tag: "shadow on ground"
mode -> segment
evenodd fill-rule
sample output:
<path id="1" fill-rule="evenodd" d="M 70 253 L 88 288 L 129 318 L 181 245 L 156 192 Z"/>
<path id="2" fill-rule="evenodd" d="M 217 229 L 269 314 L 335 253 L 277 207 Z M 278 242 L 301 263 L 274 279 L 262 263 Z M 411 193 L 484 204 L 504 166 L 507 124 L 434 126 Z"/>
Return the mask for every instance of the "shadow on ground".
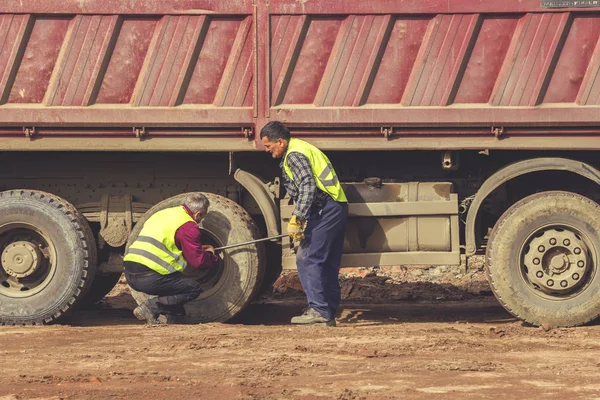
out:
<path id="1" fill-rule="evenodd" d="M 462 301 L 417 302 L 411 301 L 402 301 L 385 304 L 354 303 L 342 304 L 336 319 L 339 325 L 377 325 L 438 322 L 461 323 L 499 323 L 516 321 L 500 305 L 494 297 L 485 296 Z M 91 326 L 142 325 L 132 314 L 135 304 L 126 293 L 113 297 L 108 297 L 103 301 L 89 308 L 76 310 L 70 315 L 60 320 L 58 325 Z M 302 298 L 276 300 L 252 304 L 240 314 L 228 323 L 234 325 L 288 325 L 291 318 L 301 313 L 305 303 Z"/>
<path id="2" fill-rule="evenodd" d="M 340 324 L 375 324 L 379 325 L 388 324 L 438 322 L 463 323 L 489 323 L 512 322 L 517 320 L 504 310 L 494 297 L 485 297 L 478 299 L 474 299 L 456 302 L 401 302 L 390 304 L 360 304 L 356 303 L 342 304 L 336 320 Z M 305 302 L 295 300 L 258 304 L 253 304 L 237 317 L 229 323 L 233 324 L 256 325 L 287 325 L 292 317 L 301 313 Z"/>

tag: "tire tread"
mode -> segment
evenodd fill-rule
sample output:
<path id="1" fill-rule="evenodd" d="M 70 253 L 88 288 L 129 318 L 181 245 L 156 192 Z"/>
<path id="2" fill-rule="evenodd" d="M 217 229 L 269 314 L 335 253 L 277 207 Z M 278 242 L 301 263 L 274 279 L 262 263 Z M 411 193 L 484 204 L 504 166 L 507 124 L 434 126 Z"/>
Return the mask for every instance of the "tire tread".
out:
<path id="1" fill-rule="evenodd" d="M 589 205 L 598 209 L 600 215 L 600 205 L 590 199 L 574 193 L 559 191 L 547 191 L 534 194 L 516 203 L 507 210 L 500 218 L 495 225 L 489 238 L 488 243 L 493 244 L 497 233 L 503 229 L 505 225 L 510 219 L 520 208 L 538 200 L 540 197 L 561 198 L 571 198 L 586 202 Z M 536 322 L 519 314 L 513 309 L 509 305 L 498 292 L 498 288 L 495 281 L 494 268 L 490 268 L 494 261 L 493 245 L 488 245 L 485 258 L 485 268 L 489 283 L 495 296 L 501 305 L 513 316 L 522 320 L 531 325 L 538 325 Z M 576 325 L 584 325 L 600 317 L 600 309 L 597 314 Z"/>
<path id="2" fill-rule="evenodd" d="M 18 199 L 24 197 L 29 197 L 36 200 L 44 202 L 53 207 L 65 215 L 73 228 L 77 233 L 83 245 L 84 250 L 83 254 L 84 258 L 82 274 L 77 285 L 77 289 L 67 301 L 65 305 L 47 317 L 40 317 L 24 321 L 18 319 L 4 318 L 0 323 L 0 325 L 18 325 L 22 326 L 29 325 L 39 325 L 51 323 L 59 318 L 69 311 L 76 302 L 82 297 L 81 294 L 86 292 L 93 279 L 95 268 L 95 264 L 97 255 L 95 251 L 90 252 L 90 248 L 95 249 L 94 237 L 90 227 L 85 219 L 74 206 L 65 200 L 50 193 L 36 190 L 30 190 L 19 189 L 0 192 L 0 199 Z"/>

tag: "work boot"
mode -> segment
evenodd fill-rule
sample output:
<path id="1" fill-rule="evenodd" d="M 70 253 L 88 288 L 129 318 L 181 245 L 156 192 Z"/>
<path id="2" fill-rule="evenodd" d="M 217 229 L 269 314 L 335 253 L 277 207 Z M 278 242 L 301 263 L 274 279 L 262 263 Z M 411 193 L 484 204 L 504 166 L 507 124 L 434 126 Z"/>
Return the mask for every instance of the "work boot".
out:
<path id="1" fill-rule="evenodd" d="M 155 324 L 159 323 L 157 319 L 157 316 L 152 312 L 148 306 L 147 302 L 144 302 L 134 309 L 133 313 L 139 320 L 143 321 L 145 320 L 147 324 Z"/>
<path id="2" fill-rule="evenodd" d="M 333 327 L 336 326 L 336 322 L 334 318 L 330 319 L 327 319 L 321 315 L 318 311 L 312 308 L 307 308 L 302 315 L 291 318 L 291 323 L 294 324 L 312 326 L 329 326 Z"/>

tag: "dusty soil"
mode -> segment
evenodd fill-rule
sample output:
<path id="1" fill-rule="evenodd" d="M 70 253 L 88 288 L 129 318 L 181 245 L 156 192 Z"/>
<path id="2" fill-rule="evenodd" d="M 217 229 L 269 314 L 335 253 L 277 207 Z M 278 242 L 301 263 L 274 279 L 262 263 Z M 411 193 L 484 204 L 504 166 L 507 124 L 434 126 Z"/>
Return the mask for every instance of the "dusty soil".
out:
<path id="1" fill-rule="evenodd" d="M 132 316 L 133 302 L 122 285 L 94 309 L 78 311 L 60 324 L 41 327 L 0 327 L 0 350 L 2 365 L 0 380 L 0 400 L 35 399 L 325 399 L 352 400 L 360 399 L 553 398 L 588 399 L 600 397 L 600 326 L 589 326 L 571 329 L 545 329 L 525 326 L 506 313 L 481 284 L 481 291 L 472 289 L 442 283 L 406 282 L 400 284 L 376 273 L 364 278 L 345 277 L 346 296 L 336 328 L 291 326 L 287 321 L 302 308 L 301 293 L 280 283 L 277 293 L 263 297 L 234 322 L 226 324 L 144 326 Z M 383 303 L 385 297 L 374 293 L 386 293 L 396 300 Z M 371 296 L 368 304 L 360 304 L 360 295 Z"/>

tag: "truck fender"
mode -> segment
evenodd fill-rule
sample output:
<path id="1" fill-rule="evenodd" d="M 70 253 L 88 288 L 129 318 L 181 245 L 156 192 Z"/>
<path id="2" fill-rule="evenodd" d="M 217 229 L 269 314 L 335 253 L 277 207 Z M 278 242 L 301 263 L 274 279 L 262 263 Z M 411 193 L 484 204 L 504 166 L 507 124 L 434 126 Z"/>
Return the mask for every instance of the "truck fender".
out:
<path id="1" fill-rule="evenodd" d="M 234 174 L 234 179 L 244 187 L 252 196 L 257 203 L 264 217 L 267 229 L 267 236 L 274 236 L 279 234 L 279 209 L 276 204 L 274 195 L 271 192 L 268 185 L 261 179 L 255 175 L 241 169 L 237 169 Z"/>
<path id="2" fill-rule="evenodd" d="M 515 178 L 528 173 L 551 170 L 572 172 L 580 175 L 600 184 L 600 171 L 586 163 L 579 161 L 562 158 L 536 158 L 517 162 L 509 165 L 501 169 L 492 175 L 485 181 L 476 194 L 474 199 L 469 208 L 467 216 L 465 229 L 466 251 L 467 256 L 471 256 L 475 254 L 477 247 L 475 230 L 475 226 L 480 207 L 485 199 L 497 188 L 503 184 Z"/>

